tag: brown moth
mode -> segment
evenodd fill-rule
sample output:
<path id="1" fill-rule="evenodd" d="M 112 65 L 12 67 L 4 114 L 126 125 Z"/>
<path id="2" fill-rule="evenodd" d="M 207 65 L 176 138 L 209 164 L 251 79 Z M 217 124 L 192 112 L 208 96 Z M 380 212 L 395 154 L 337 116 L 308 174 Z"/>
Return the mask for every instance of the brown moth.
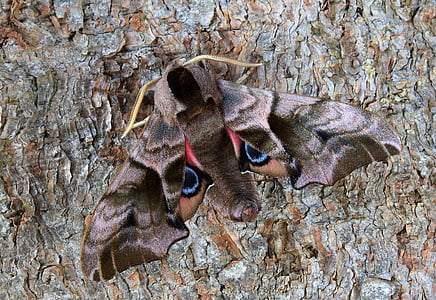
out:
<path id="1" fill-rule="evenodd" d="M 401 147 L 398 137 L 382 119 L 371 113 L 347 104 L 310 97 L 267 91 L 216 79 L 204 68 L 194 65 L 185 66 L 172 63 L 166 70 L 156 86 L 154 97 L 155 109 L 129 157 L 125 162 L 99 202 L 84 235 L 81 252 L 81 262 L 84 275 L 91 280 L 109 280 L 116 274 L 132 266 L 163 258 L 172 244 L 188 236 L 188 229 L 183 222 L 193 216 L 207 191 L 209 201 L 213 208 L 224 217 L 237 221 L 253 221 L 261 208 L 257 188 L 248 171 L 275 177 L 289 176 L 293 185 L 297 190 L 311 183 L 330 185 L 355 169 L 375 161 L 382 161 L 399 152 Z"/>

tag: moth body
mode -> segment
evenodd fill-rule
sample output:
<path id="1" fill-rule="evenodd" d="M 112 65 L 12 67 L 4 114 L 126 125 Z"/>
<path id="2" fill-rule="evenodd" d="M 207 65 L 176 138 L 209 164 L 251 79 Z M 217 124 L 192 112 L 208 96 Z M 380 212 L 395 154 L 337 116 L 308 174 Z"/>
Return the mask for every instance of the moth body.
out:
<path id="1" fill-rule="evenodd" d="M 107 189 L 94 211 L 91 221 L 85 230 L 81 252 L 81 262 L 84 275 L 91 280 L 108 280 L 116 274 L 132 266 L 163 258 L 172 244 L 188 236 L 189 231 L 183 222 L 193 216 L 207 192 L 209 204 L 222 216 L 238 221 L 250 221 L 255 219 L 260 209 L 260 198 L 255 184 L 248 171 L 275 177 L 288 176 L 295 188 L 302 188 L 311 183 L 331 185 L 357 168 L 375 161 L 384 161 L 390 156 L 400 153 L 401 145 L 395 132 L 379 117 L 363 110 L 346 104 L 312 97 L 266 91 L 221 80 L 216 81 L 208 71 L 196 66 L 180 66 L 172 64 L 164 73 L 155 90 L 155 109 L 131 153 Z"/>
<path id="2" fill-rule="evenodd" d="M 177 102 L 175 106 L 184 108 L 168 119 L 174 119 L 183 131 L 188 147 L 186 151 L 186 160 L 188 165 L 193 165 L 201 172 L 194 178 L 201 178 L 201 173 L 206 174 L 215 185 L 208 190 L 208 198 L 213 206 L 225 217 L 237 221 L 250 221 L 255 219 L 260 208 L 259 195 L 256 187 L 249 174 L 241 174 L 239 161 L 235 154 L 234 146 L 225 125 L 220 107 L 221 101 L 221 95 L 215 81 L 205 69 L 195 66 L 189 66 L 185 68 L 170 69 L 168 79 L 160 81 L 158 88 L 165 87 L 172 91 L 172 101 Z M 185 88 L 181 92 L 179 87 L 182 81 Z M 197 203 L 193 201 L 192 207 L 198 207 Z M 185 181 L 184 186 L 193 184 Z M 183 202 L 188 203 L 185 197 Z"/>

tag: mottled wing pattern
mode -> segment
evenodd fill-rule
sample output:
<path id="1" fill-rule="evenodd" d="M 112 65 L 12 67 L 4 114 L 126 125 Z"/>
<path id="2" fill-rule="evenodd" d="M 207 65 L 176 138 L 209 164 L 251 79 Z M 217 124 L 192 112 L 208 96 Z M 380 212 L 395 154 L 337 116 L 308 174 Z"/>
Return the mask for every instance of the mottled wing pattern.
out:
<path id="1" fill-rule="evenodd" d="M 348 174 L 355 169 L 371 162 L 385 160 L 391 155 L 398 154 L 401 148 L 400 143 L 396 135 L 382 119 L 371 113 L 347 104 L 310 97 L 266 91 L 239 85 L 227 81 L 219 80 L 218 84 L 223 96 L 223 115 L 227 127 L 244 141 L 282 163 L 286 168 L 295 188 L 301 188 L 310 183 L 318 183 L 329 185 Z"/>
<path id="2" fill-rule="evenodd" d="M 97 206 L 83 238 L 81 253 L 81 260 L 83 273 L 87 278 L 98 281 L 112 278 L 116 272 L 120 272 L 132 266 L 159 259 L 165 256 L 170 246 L 176 241 L 187 237 L 188 231 L 183 222 L 179 209 L 179 200 L 183 186 L 185 162 L 185 141 L 183 133 L 179 127 L 170 125 L 164 122 L 157 112 L 151 116 L 148 124 L 132 152 Z"/>

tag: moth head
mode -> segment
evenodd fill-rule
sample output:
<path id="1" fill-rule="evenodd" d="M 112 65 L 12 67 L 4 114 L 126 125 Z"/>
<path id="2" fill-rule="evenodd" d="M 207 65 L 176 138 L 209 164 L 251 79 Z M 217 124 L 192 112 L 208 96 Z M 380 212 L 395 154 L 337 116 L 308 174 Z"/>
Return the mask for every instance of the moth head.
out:
<path id="1" fill-rule="evenodd" d="M 173 124 L 177 122 L 177 116 L 182 113 L 186 116 L 196 116 L 205 106 L 214 105 L 219 105 L 221 102 L 221 95 L 216 84 L 215 80 L 207 70 L 198 66 L 193 65 L 185 66 L 173 65 L 168 67 L 161 79 L 156 85 L 155 100 L 155 106 L 162 114 L 164 118 L 168 123 Z"/>

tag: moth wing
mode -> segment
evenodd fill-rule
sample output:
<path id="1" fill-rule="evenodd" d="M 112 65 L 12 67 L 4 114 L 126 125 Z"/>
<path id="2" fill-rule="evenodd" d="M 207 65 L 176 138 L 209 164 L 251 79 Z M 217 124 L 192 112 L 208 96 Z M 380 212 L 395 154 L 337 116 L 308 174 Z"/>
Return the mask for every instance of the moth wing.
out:
<path id="1" fill-rule="evenodd" d="M 398 154 L 401 148 L 398 137 L 388 125 L 380 118 L 374 114 L 347 104 L 310 97 L 291 94 L 272 92 L 235 84 L 227 81 L 219 80 L 218 84 L 223 94 L 223 114 L 226 125 L 235 135 L 255 148 L 280 162 L 285 169 L 295 188 L 301 188 L 310 183 L 319 183 L 327 185 L 331 185 L 339 179 L 344 177 L 357 168 L 375 161 L 384 161 L 391 155 Z M 253 171 L 269 174 L 265 165 Z"/>
<path id="2" fill-rule="evenodd" d="M 98 204 L 93 214 L 92 219 L 85 231 L 81 251 L 81 261 L 83 273 L 87 278 L 98 281 L 111 279 L 115 274 L 132 266 L 159 259 L 165 256 L 170 246 L 177 241 L 187 237 L 189 233 L 183 222 L 179 208 L 179 201 L 184 180 L 185 156 L 185 141 L 183 133 L 179 127 L 170 125 L 164 122 L 158 113 L 154 113 L 151 117 L 129 158 L 125 162 Z"/>

